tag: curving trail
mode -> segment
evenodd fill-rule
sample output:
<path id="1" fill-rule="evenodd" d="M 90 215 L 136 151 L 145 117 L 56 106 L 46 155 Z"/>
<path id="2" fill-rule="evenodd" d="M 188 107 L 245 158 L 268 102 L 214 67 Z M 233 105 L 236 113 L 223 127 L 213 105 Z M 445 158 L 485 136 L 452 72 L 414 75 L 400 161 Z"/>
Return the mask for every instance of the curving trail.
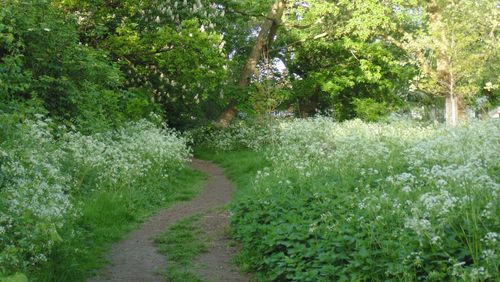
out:
<path id="1" fill-rule="evenodd" d="M 164 256 L 158 253 L 153 241 L 154 237 L 162 233 L 171 225 L 180 219 L 199 213 L 204 213 L 201 223 L 202 227 L 213 240 L 208 252 L 200 256 L 195 262 L 201 266 L 197 271 L 200 277 L 207 281 L 248 281 L 248 278 L 237 271 L 230 265 L 230 260 L 236 250 L 229 246 L 229 241 L 224 232 L 227 228 L 229 223 L 227 212 L 215 212 L 214 209 L 229 202 L 235 187 L 224 175 L 222 169 L 210 162 L 194 159 L 191 164 L 193 168 L 205 173 L 208 178 L 204 185 L 203 191 L 193 200 L 179 203 L 169 208 L 162 210 L 142 224 L 140 228 L 128 234 L 124 240 L 113 245 L 110 253 L 107 257 L 111 264 L 101 271 L 99 276 L 86 280 L 90 282 L 99 281 L 141 282 L 164 281 L 163 277 L 158 273 L 166 268 L 168 261 Z"/>

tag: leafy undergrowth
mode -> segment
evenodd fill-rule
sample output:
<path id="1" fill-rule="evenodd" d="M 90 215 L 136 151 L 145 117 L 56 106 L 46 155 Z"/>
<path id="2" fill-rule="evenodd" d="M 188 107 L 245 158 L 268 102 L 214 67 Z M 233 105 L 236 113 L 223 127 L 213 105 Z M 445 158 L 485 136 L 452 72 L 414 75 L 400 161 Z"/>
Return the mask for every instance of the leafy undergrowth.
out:
<path id="1" fill-rule="evenodd" d="M 164 274 L 168 282 L 169 281 L 175 282 L 194 281 L 192 282 L 202 281 L 192 270 L 193 267 L 192 262 L 199 254 L 206 252 L 208 248 L 206 235 L 199 226 L 200 215 L 195 215 L 178 221 L 163 234 L 154 239 L 160 252 L 166 255 L 168 259 L 168 267 Z"/>
<path id="2" fill-rule="evenodd" d="M 500 228 L 499 213 L 500 130 L 498 122 L 475 123 L 454 128 L 438 128 L 416 124 L 372 124 L 355 121 L 337 123 L 325 118 L 310 119 L 285 121 L 276 126 L 274 138 L 252 152 L 246 151 L 212 153 L 205 149 L 199 155 L 213 160 L 228 168 L 228 173 L 239 186 L 240 193 L 232 207 L 232 226 L 234 237 L 242 243 L 241 263 L 257 274 L 256 279 L 262 281 L 361 281 L 365 280 L 388 281 L 499 281 Z"/>
<path id="3" fill-rule="evenodd" d="M 102 256 L 111 243 L 119 239 L 143 219 L 155 211 L 174 202 L 191 198 L 198 192 L 203 175 L 189 168 L 185 164 L 190 152 L 185 139 L 172 130 L 159 127 L 145 120 L 127 124 L 114 130 L 86 135 L 58 124 L 41 116 L 33 120 L 20 121 L 13 115 L 1 114 L 0 122 L 0 279 L 24 272 L 31 281 L 82 281 L 104 263 Z"/>

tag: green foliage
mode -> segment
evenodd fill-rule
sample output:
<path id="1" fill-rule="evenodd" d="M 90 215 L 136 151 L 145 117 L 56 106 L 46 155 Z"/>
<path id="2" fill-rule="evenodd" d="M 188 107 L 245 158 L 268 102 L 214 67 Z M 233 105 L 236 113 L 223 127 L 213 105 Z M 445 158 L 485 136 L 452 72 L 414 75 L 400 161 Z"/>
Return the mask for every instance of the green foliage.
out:
<path id="1" fill-rule="evenodd" d="M 425 127 L 409 123 L 393 124 L 367 124 L 356 121 L 339 124 L 323 118 L 282 122 L 278 127 L 274 146 L 263 146 L 260 152 L 230 152 L 210 157 L 226 166 L 232 165 L 230 172 L 242 191 L 232 209 L 232 224 L 235 237 L 243 243 L 243 249 L 240 260 L 243 265 L 257 273 L 257 281 L 348 281 L 369 280 L 400 281 L 433 280 L 497 281 L 499 276 L 497 255 L 499 230 L 498 213 L 498 157 L 498 122 L 483 123 L 452 129 Z M 480 165 L 471 159 L 480 160 Z"/>
<path id="2" fill-rule="evenodd" d="M 386 103 L 382 102 L 377 102 L 370 98 L 364 99 L 354 99 L 354 103 L 356 115 L 361 119 L 367 121 L 371 121 L 373 122 L 378 121 L 384 117 L 386 117 L 390 112 L 389 108 L 387 107 Z"/>
<path id="3" fill-rule="evenodd" d="M 476 108 L 484 111 L 498 100 L 496 69 L 497 60 L 495 12 L 491 1 L 483 1 L 478 5 L 461 0 L 451 8 L 449 1 L 316 1 L 289 2 L 274 45 L 267 48 L 265 56 L 273 63 L 279 58 L 287 68 L 282 74 L 290 86 L 279 91 L 278 99 L 264 99 L 250 90 L 234 87 L 242 67 L 254 42 L 256 31 L 269 7 L 269 1 L 198 0 L 176 1 L 110 1 L 3 0 L 0 15 L 0 101 L 7 103 L 39 99 L 52 116 L 88 132 L 105 130 L 128 121 L 147 117 L 151 111 L 161 115 L 177 128 L 190 128 L 216 118 L 229 100 L 237 99 L 239 109 L 269 108 L 269 100 L 285 108 L 292 106 L 305 117 L 317 111 L 332 113 L 339 121 L 363 116 L 354 100 L 372 99 L 394 110 L 404 107 L 412 78 L 411 89 L 433 93 L 436 88 L 436 59 L 440 50 L 453 56 L 453 67 L 457 77 L 457 91 L 470 94 L 479 93 L 488 100 L 471 98 L 469 102 L 478 104 Z M 433 21 L 429 8 L 433 5 L 444 11 L 439 21 Z"/>
<path id="4" fill-rule="evenodd" d="M 129 124 L 116 130 L 88 135 L 72 131 L 40 116 L 35 120 L 27 120 L 14 114 L 1 114 L 0 161 L 0 274 L 5 275 L 20 271 L 47 281 L 68 277 L 72 281 L 82 279 L 101 262 L 100 255 L 108 243 L 118 239 L 127 229 L 152 211 L 171 202 L 192 197 L 196 190 L 193 186 L 201 179 L 198 174 L 184 168 L 184 162 L 190 155 L 185 140 L 172 131 L 158 128 L 153 124 L 144 120 Z"/>
<path id="5" fill-rule="evenodd" d="M 261 148 L 265 145 L 272 143 L 273 139 L 273 135 L 272 135 L 274 124 L 270 124 L 264 120 L 249 119 L 238 119 L 226 128 L 221 128 L 210 125 L 196 128 L 187 132 L 187 136 L 192 138 L 195 146 L 206 146 L 218 149 L 219 150 L 235 150 L 248 148 L 255 149 Z"/>
<path id="6" fill-rule="evenodd" d="M 497 69 L 499 64 L 498 54 L 499 50 L 497 39 L 498 33 L 498 6 L 496 1 L 489 0 L 479 2 L 467 1 L 422 1 L 421 6 L 422 12 L 418 14 L 417 19 L 421 21 L 421 26 L 417 29 L 404 34 L 399 45 L 409 54 L 409 62 L 418 66 L 421 72 L 415 77 L 413 84 L 414 89 L 441 96 L 453 95 L 461 99 L 469 98 L 468 102 L 475 101 L 471 97 L 483 96 L 488 98 L 492 101 L 497 99 L 492 95 L 491 90 L 483 91 L 487 83 L 493 86 L 498 84 L 498 76 L 493 69 Z"/>
<path id="7" fill-rule="evenodd" d="M 235 85 L 270 5 L 270 1 L 258 0 L 143 0 L 0 0 L 0 277 L 24 272 L 42 280 L 80 280 L 101 262 L 98 258 L 106 244 L 118 238 L 145 214 L 166 203 L 191 197 L 195 189 L 177 193 L 185 183 L 189 187 L 199 176 L 181 167 L 189 155 L 188 140 L 167 129 L 159 129 L 165 121 L 177 128 L 187 129 L 216 119 L 229 100 L 238 100 L 237 108 L 253 118 L 239 119 L 225 130 L 208 125 L 188 132 L 194 143 L 222 150 L 249 148 L 257 152 L 268 151 L 266 158 L 249 151 L 214 156 L 215 160 L 237 167 L 228 171 L 244 188 L 235 210 L 236 236 L 244 242 L 244 262 L 270 280 L 350 280 L 389 279 L 397 280 L 498 279 L 498 265 L 492 260 L 498 252 L 490 243 L 498 234 L 498 224 L 488 212 L 496 216 L 499 210 L 486 206 L 491 187 L 498 184 L 498 165 L 487 156 L 496 156 L 497 143 L 485 144 L 483 139 L 498 140 L 496 124 L 448 131 L 354 123 L 336 124 L 323 119 L 271 122 L 273 109 L 293 109 L 304 117 L 321 110 L 342 121 L 357 117 L 370 122 L 384 120 L 390 111 L 440 103 L 432 95 L 453 92 L 480 112 L 498 104 L 498 7 L 494 1 L 321 0 L 289 1 L 273 46 L 266 46 L 262 57 L 272 63 L 283 62 L 285 69 L 258 63 L 258 71 L 250 87 L 243 89 Z M 425 211 L 430 202 L 447 199 L 456 204 L 444 220 L 436 210 Z M 390 183 L 387 178 L 412 174 L 416 183 Z M 374 205 L 377 197 L 381 206 L 377 211 L 362 209 L 358 205 Z M 402 208 L 384 205 L 385 196 L 401 204 Z M 178 279 L 192 279 L 180 270 Z M 253 175 L 258 166 L 261 172 L 254 182 Z M 268 121 L 253 113 L 268 114 Z M 483 199 L 473 192 L 481 188 Z M 395 139 L 394 131 L 405 136 Z M 260 168 L 273 165 L 273 171 Z"/>
<path id="8" fill-rule="evenodd" d="M 323 1 L 309 1 L 309 6 L 299 5 L 290 8 L 295 12 L 289 14 L 289 18 L 285 19 L 291 27 L 282 33 L 282 37 L 278 39 L 278 43 L 288 47 L 280 50 L 285 54 L 282 58 L 291 74 L 293 89 L 290 103 L 297 103 L 302 116 L 312 115 L 316 112 L 332 112 L 333 116 L 339 120 L 349 119 L 363 115 L 356 108 L 354 101 L 358 99 L 371 99 L 382 101 L 395 108 L 400 107 L 404 99 L 403 94 L 407 91 L 409 79 L 413 76 L 415 69 L 409 65 L 400 64 L 406 55 L 386 42 L 383 37 L 394 32 L 395 26 L 404 22 L 394 14 L 399 8 L 397 1 L 339 1 L 335 2 Z M 287 45 L 290 42 L 299 44 Z M 294 28 L 296 25 L 303 28 Z"/>
<path id="9" fill-rule="evenodd" d="M 226 80 L 226 72 L 224 68 L 226 63 L 222 35 L 214 29 L 214 21 L 222 12 L 209 1 L 175 1 L 152 1 L 122 1 L 113 5 L 103 1 L 56 1 L 69 13 L 81 18 L 78 23 L 79 35 L 83 42 L 111 54 L 125 75 L 128 87 L 136 88 L 147 94 L 149 99 L 160 105 L 167 119 L 171 125 L 181 128 L 192 123 L 203 123 L 210 111 L 204 104 L 218 102 L 221 81 Z"/>
<path id="10" fill-rule="evenodd" d="M 0 281 L 5 282 L 27 282 L 29 281 L 27 277 L 23 274 L 17 273 L 17 274 L 7 277 L 0 277 Z"/>
<path id="11" fill-rule="evenodd" d="M 0 19 L 0 87 L 2 103 L 9 103 L 39 100 L 53 117 L 70 122 L 87 131 L 102 130 L 118 126 L 129 120 L 127 109 L 138 103 L 144 109 L 149 109 L 146 113 L 140 108 L 132 111 L 142 111 L 140 117 L 135 116 L 135 120 L 146 117 L 152 111 L 157 111 L 148 98 L 137 95 L 131 101 L 122 88 L 124 80 L 123 75 L 116 64 L 112 62 L 106 53 L 80 44 L 78 37 L 76 20 L 53 5 L 52 1 L 9 1 L 3 4 Z"/>

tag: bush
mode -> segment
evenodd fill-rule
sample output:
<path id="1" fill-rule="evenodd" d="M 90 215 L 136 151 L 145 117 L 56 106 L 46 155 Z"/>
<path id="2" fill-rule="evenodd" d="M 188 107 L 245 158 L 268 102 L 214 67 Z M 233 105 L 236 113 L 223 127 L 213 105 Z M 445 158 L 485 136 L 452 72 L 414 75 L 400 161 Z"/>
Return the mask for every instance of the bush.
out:
<path id="1" fill-rule="evenodd" d="M 252 192 L 238 200 L 233 209 L 232 223 L 235 237 L 243 242 L 243 258 L 254 270 L 259 272 L 262 280 L 285 281 L 348 281 L 371 280 L 400 281 L 433 280 L 497 281 L 500 277 L 498 255 L 500 251 L 499 174 L 500 122 L 477 123 L 455 128 L 437 128 L 408 123 L 390 124 L 368 124 L 358 121 L 336 123 L 326 118 L 284 121 L 278 126 L 274 146 L 263 148 L 272 165 L 258 172 Z"/>
<path id="2" fill-rule="evenodd" d="M 194 145 L 211 147 L 223 151 L 227 151 L 245 148 L 256 150 L 258 150 L 273 142 L 276 124 L 270 125 L 261 121 L 257 121 L 253 119 L 238 119 L 225 128 L 222 128 L 211 125 L 200 127 L 191 130 L 186 134 L 193 140 Z"/>
<path id="3" fill-rule="evenodd" d="M 356 116 L 361 119 L 365 121 L 369 121 L 374 122 L 379 121 L 388 116 L 391 111 L 387 104 L 383 102 L 378 102 L 371 98 L 367 98 L 363 99 L 355 98 L 353 103 L 355 107 Z"/>
<path id="4" fill-rule="evenodd" d="M 46 261 L 52 250 L 62 242 L 61 233 L 63 229 L 77 221 L 81 215 L 82 204 L 93 195 L 104 192 L 113 192 L 118 196 L 131 193 L 151 195 L 148 199 L 150 205 L 163 202 L 167 196 L 161 185 L 151 185 L 151 179 L 158 183 L 165 182 L 174 176 L 190 155 L 185 139 L 169 129 L 161 129 L 149 122 L 144 120 L 128 124 L 114 131 L 89 135 L 85 135 L 54 124 L 50 119 L 46 119 L 41 116 L 36 120 L 25 120 L 22 124 L 8 121 L 13 119 L 11 115 L 3 114 L 0 118 L 2 129 L 8 138 L 0 138 L 0 274 L 9 274 L 18 271 L 27 271 L 35 269 Z M 143 204 L 138 197 L 127 208 L 133 210 Z M 72 229 L 73 237 L 79 230 Z"/>

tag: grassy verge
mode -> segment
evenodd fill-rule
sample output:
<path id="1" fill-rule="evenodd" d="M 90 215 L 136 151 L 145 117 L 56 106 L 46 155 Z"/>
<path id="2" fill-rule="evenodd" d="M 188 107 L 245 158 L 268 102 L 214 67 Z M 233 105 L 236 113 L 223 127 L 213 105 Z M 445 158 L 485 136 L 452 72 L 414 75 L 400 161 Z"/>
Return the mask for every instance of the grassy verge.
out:
<path id="1" fill-rule="evenodd" d="M 236 184 L 237 188 L 235 200 L 252 191 L 253 186 L 253 182 L 258 171 L 269 165 L 269 162 L 265 159 L 263 154 L 247 149 L 235 151 L 230 151 L 226 152 L 222 151 L 215 151 L 211 149 L 201 147 L 195 149 L 194 153 L 197 158 L 213 161 L 221 166 L 224 170 L 226 175 Z"/>
<path id="2" fill-rule="evenodd" d="M 207 241 L 208 239 L 199 225 L 200 215 L 195 215 L 179 221 L 172 226 L 163 234 L 157 237 L 155 241 L 161 253 L 166 254 L 169 260 L 169 265 L 164 274 L 168 282 L 169 281 L 175 282 L 192 281 L 202 281 L 192 271 L 192 260 L 202 253 L 207 251 Z"/>
<path id="3" fill-rule="evenodd" d="M 162 191 L 162 196 L 155 193 L 149 193 L 144 189 L 131 188 L 127 190 L 104 191 L 79 199 L 82 213 L 77 220 L 67 225 L 61 235 L 63 242 L 53 251 L 46 264 L 38 272 L 29 274 L 33 281 L 83 281 L 106 263 L 103 256 L 113 242 L 117 241 L 131 230 L 137 227 L 140 222 L 161 208 L 167 207 L 176 202 L 190 199 L 199 192 L 204 175 L 187 167 L 178 172 L 166 182 L 153 181 L 147 184 L 155 186 L 151 191 Z"/>

